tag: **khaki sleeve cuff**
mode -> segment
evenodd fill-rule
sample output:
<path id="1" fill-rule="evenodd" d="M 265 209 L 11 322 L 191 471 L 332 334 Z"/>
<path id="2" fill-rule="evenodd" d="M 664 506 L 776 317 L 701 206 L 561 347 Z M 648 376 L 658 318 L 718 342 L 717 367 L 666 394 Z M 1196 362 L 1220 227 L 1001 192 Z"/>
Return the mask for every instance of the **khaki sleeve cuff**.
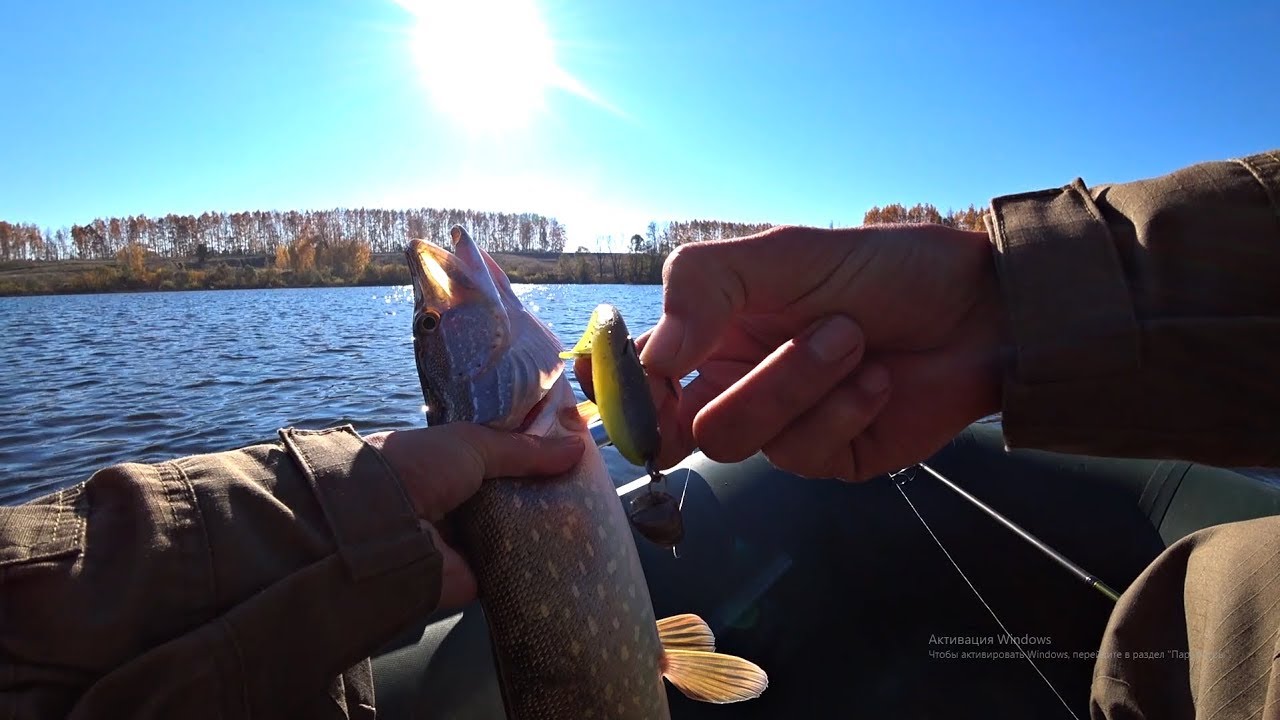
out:
<path id="1" fill-rule="evenodd" d="M 1008 309 L 1009 328 L 1013 345 L 1009 375 L 1014 382 L 1031 384 L 1075 380 L 1134 371 L 1140 363 L 1140 333 L 1120 261 L 1108 227 L 1081 180 L 1063 188 L 996 198 L 987 222 L 995 245 L 998 273 Z"/>
<path id="2" fill-rule="evenodd" d="M 1062 431 L 1063 405 L 1047 399 L 1061 395 L 1051 389 L 1138 371 L 1141 361 L 1141 334 L 1120 260 L 1108 227 L 1081 179 L 1066 187 L 996 198 L 987 219 L 989 233 L 994 243 L 998 274 L 1007 307 L 1010 348 L 1006 356 L 1003 419 L 1006 441 L 1011 446 L 1042 444 L 1046 428 Z M 1043 386 L 1051 392 L 1037 392 Z"/>
<path id="3" fill-rule="evenodd" d="M 1065 187 L 996 198 L 986 219 L 1007 314 L 1002 397 L 1004 435 L 1008 446 L 1126 457 L 1173 457 L 1217 464 L 1271 464 L 1277 459 L 1275 419 L 1280 397 L 1273 371 L 1280 356 L 1280 294 L 1275 279 L 1280 263 L 1280 153 L 1268 152 L 1237 160 L 1196 165 L 1157 178 L 1090 189 L 1079 179 Z"/>
<path id="4" fill-rule="evenodd" d="M 364 442 L 350 425 L 322 430 L 280 430 L 281 440 L 306 478 L 328 521 L 339 554 L 351 579 L 358 581 L 399 569 L 437 554 L 430 537 L 412 511 L 412 505 L 400 481 L 379 452 Z"/>

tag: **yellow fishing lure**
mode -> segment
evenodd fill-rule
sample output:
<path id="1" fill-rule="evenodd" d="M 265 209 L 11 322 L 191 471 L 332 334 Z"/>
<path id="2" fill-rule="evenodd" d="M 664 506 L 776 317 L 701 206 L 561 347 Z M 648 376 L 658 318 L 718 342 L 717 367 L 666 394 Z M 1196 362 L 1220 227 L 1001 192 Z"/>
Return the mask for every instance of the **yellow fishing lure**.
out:
<path id="1" fill-rule="evenodd" d="M 594 390 L 592 399 L 579 405 L 580 413 L 588 419 L 597 412 L 610 439 L 622 456 L 634 465 L 643 466 L 656 457 L 660 447 L 657 411 L 650 393 L 646 376 L 622 315 L 610 304 L 600 304 L 592 312 L 586 330 L 573 348 L 560 354 L 560 358 L 577 360 L 589 358 L 591 382 Z M 574 365 L 581 368 L 580 362 Z"/>

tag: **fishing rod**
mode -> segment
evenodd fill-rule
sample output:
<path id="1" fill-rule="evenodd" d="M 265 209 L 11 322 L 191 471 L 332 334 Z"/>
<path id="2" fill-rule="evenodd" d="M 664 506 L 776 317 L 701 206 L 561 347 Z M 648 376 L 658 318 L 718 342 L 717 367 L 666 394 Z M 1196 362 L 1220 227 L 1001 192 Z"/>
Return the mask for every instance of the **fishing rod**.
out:
<path id="1" fill-rule="evenodd" d="M 991 518 L 1003 525 L 1015 534 L 1074 575 L 1080 580 L 1113 602 L 1117 602 L 1120 594 L 1099 578 L 1086 570 L 1013 521 L 968 492 L 922 461 L 916 465 Z"/>
<path id="2" fill-rule="evenodd" d="M 1085 570 L 1032 534 L 957 485 L 945 476 L 922 461 L 916 465 L 978 509 L 1007 528 L 1113 602 L 1118 601 L 1119 594 L 1104 582 Z M 1030 655 L 1014 637 L 999 616 L 964 572 L 912 501 L 903 487 L 906 481 L 896 479 L 907 470 L 889 474 L 904 500 L 949 562 L 996 623 L 1039 677 L 1056 697 L 1073 720 L 1079 720 L 1079 716 Z"/>
<path id="3" fill-rule="evenodd" d="M 1113 602 L 1119 598 L 1115 591 L 1076 564 L 1032 534 L 982 501 L 966 492 L 941 473 L 922 462 L 916 462 L 915 466 L 930 474 L 946 487 L 950 488 L 974 506 L 983 511 L 986 515 L 1012 531 L 1017 536 L 1028 542 L 1062 566 L 1103 594 Z M 1001 630 L 1027 662 L 1057 699 L 1062 705 L 1072 720 L 1080 720 L 1073 709 L 1044 672 L 1037 664 L 1009 630 L 996 611 L 973 583 L 965 573 L 942 541 L 929 525 L 906 493 L 906 489 L 902 488 L 907 481 L 896 479 L 902 474 L 907 473 L 905 469 L 890 474 L 893 484 L 915 516 L 924 527 L 925 532 L 931 537 L 951 565 L 969 587 L 969 589 L 991 616 Z"/>

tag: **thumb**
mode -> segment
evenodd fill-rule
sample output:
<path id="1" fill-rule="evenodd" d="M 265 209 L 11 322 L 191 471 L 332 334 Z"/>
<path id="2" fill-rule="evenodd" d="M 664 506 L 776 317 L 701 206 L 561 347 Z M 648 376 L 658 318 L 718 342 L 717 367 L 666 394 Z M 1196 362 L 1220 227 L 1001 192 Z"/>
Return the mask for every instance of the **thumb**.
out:
<path id="1" fill-rule="evenodd" d="M 552 438 L 545 438 L 513 432 L 496 431 L 476 425 L 458 425 L 463 435 L 462 440 L 470 447 L 479 466 L 480 473 L 483 478 L 543 476 L 560 474 L 569 470 L 581 457 L 585 447 L 582 437 L 577 434 Z"/>
<path id="2" fill-rule="evenodd" d="M 366 442 L 380 452 L 404 484 L 417 514 L 431 522 L 456 508 L 477 491 L 485 478 L 545 476 L 562 474 L 574 466 L 582 456 L 586 444 L 577 435 L 552 439 L 490 429 L 477 424 L 459 422 L 433 427 L 377 433 L 366 437 Z"/>
<path id="3" fill-rule="evenodd" d="M 731 240 L 699 242 L 679 246 L 665 261 L 663 276 L 664 289 L 663 312 L 640 356 L 648 371 L 664 377 L 683 377 L 710 356 L 735 314 L 742 312 L 765 313 L 781 311 L 822 283 L 846 245 L 839 241 L 846 232 L 802 227 L 779 227 L 756 235 Z M 812 308 L 817 314 L 831 309 Z"/>

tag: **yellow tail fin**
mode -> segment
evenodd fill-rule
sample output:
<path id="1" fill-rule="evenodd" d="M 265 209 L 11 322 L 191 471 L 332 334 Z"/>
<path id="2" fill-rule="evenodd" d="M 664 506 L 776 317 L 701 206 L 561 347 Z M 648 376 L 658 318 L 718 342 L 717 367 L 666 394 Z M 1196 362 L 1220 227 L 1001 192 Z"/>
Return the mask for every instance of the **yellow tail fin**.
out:
<path id="1" fill-rule="evenodd" d="M 715 652 L 715 638 L 708 625 L 696 614 L 682 614 L 657 621 L 658 634 L 662 647 L 667 650 L 691 650 L 707 652 Z"/>
<path id="2" fill-rule="evenodd" d="M 664 655 L 664 676 L 684 694 L 694 700 L 719 704 L 738 702 L 758 698 L 768 686 L 767 674 L 757 665 L 741 658 L 726 654 L 689 650 L 669 650 Z"/>
<path id="3" fill-rule="evenodd" d="M 715 638 L 708 625 L 698 615 L 684 614 L 657 621 L 658 633 L 663 649 L 662 674 L 687 697 L 699 701 L 720 704 L 738 702 L 759 697 L 768 686 L 768 677 L 763 669 L 747 660 L 731 655 L 714 652 Z"/>

